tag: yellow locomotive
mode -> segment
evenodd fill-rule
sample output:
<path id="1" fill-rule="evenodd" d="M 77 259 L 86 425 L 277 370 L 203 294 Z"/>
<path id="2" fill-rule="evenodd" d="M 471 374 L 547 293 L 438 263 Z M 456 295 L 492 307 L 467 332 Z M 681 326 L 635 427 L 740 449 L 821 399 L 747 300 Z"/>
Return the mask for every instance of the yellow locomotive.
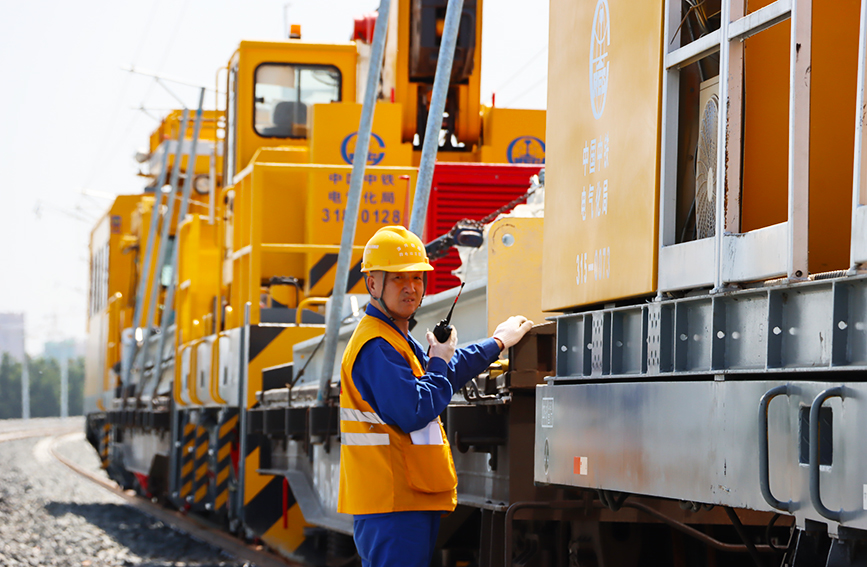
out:
<path id="1" fill-rule="evenodd" d="M 170 112 L 151 136 L 148 159 L 150 183 L 141 195 L 119 196 L 92 232 L 85 403 L 88 434 L 110 475 L 123 485 L 223 523 L 228 530 L 261 540 L 287 556 L 321 563 L 329 546 L 344 544 L 339 531 L 315 538 L 286 478 L 262 466 L 262 436 L 255 427 L 261 394 L 293 382 L 293 346 L 322 336 L 331 294 L 359 122 L 373 26 L 371 17 L 357 19 L 353 40 L 344 44 L 315 44 L 296 39 L 272 42 L 242 41 L 224 69 L 220 111 Z M 480 105 L 481 1 L 466 3 L 442 133 L 439 166 L 444 214 L 428 225 L 432 237 L 449 215 L 480 217 L 524 191 L 544 161 L 545 111 L 490 108 Z M 438 11 L 413 9 L 417 2 L 402 0 L 392 8 L 384 66 L 368 154 L 353 264 L 360 262 L 361 245 L 381 226 L 407 223 L 420 154 L 420 142 L 435 65 Z M 469 213 L 451 199 L 479 187 L 487 198 Z M 354 300 L 365 289 L 355 268 L 347 290 Z M 299 419 L 312 428 L 319 416 L 305 407 Z M 518 139 L 535 139 L 538 147 L 515 145 Z"/>
<path id="2" fill-rule="evenodd" d="M 437 562 L 444 566 L 726 565 L 853 566 L 867 562 L 867 461 L 863 438 L 867 333 L 867 199 L 863 185 L 865 82 L 867 75 L 867 2 L 790 0 L 551 0 L 548 113 L 479 106 L 480 2 L 467 1 L 442 131 L 435 206 L 465 212 L 485 201 L 483 216 L 523 192 L 544 158 L 548 176 L 534 178 L 529 202 L 481 227 L 486 242 L 477 250 L 461 249 L 464 291 L 453 320 L 464 342 L 486 336 L 503 316 L 520 312 L 542 323 L 507 358 L 457 391 L 443 417 L 458 476 L 458 509 L 442 522 Z M 340 436 L 333 396 L 318 404 L 323 385 L 340 380 L 323 362 L 324 311 L 328 311 L 360 107 L 372 23 L 361 18 L 354 43 L 242 42 L 226 68 L 225 111 L 200 116 L 194 137 L 181 112 L 170 115 L 151 141 L 152 175 L 170 181 L 167 204 L 160 180 L 142 195 L 120 197 L 93 232 L 88 387 L 88 434 L 113 478 L 142 492 L 223 522 L 227 528 L 308 563 L 352 564 L 351 518 L 336 512 Z M 406 222 L 432 82 L 432 62 L 444 1 L 400 0 L 392 13 L 355 242 L 356 250 L 380 225 Z M 458 291 L 445 285 L 417 312 L 418 329 L 430 328 L 446 314 Z M 338 342 L 349 338 L 361 291 L 357 271 L 350 278 Z M 495 203 L 478 197 L 510 175 L 520 189 Z M 428 218 L 428 242 L 453 224 Z M 201 157 L 174 164 L 196 138 Z M 180 215 L 176 193 L 183 184 L 192 197 Z M 164 262 L 177 242 L 176 271 Z"/>

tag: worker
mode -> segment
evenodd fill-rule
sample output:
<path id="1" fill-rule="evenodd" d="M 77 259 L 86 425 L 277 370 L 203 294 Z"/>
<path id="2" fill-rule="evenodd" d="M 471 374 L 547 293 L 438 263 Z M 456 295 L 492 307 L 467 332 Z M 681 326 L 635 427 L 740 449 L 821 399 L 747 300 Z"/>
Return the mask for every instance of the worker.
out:
<path id="1" fill-rule="evenodd" d="M 399 225 L 382 227 L 368 242 L 363 252 L 362 267 L 371 302 L 348 344 L 342 360 L 340 406 L 341 444 L 338 511 L 354 515 L 354 539 L 364 567 L 394 566 L 429 567 L 442 515 L 455 509 L 457 502 L 457 478 L 448 440 L 439 418 L 455 392 L 497 359 L 501 351 L 516 344 L 534 324 L 524 317 L 512 317 L 498 326 L 491 338 L 457 350 L 457 331 L 453 328 L 447 341 L 440 344 L 428 329 L 429 353 L 409 333 L 409 322 L 420 305 L 425 291 L 426 272 L 433 270 L 420 238 Z"/>

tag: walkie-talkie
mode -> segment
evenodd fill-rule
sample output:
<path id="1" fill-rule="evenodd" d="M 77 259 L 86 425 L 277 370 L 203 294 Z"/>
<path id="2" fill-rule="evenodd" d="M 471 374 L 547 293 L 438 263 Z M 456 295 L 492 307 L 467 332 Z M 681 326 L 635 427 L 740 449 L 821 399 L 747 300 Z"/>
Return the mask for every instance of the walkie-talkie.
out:
<path id="1" fill-rule="evenodd" d="M 440 321 L 433 329 L 433 333 L 438 342 L 445 343 L 451 335 L 453 327 L 450 324 L 450 322 L 454 308 L 460 296 L 465 283 L 461 283 L 460 288 L 446 318 Z"/>

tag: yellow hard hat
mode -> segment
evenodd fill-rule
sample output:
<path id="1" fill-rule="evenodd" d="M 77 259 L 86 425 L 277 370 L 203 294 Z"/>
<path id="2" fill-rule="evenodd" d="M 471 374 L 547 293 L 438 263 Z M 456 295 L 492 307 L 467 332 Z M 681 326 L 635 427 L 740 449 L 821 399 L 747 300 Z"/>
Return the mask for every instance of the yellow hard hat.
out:
<path id="1" fill-rule="evenodd" d="M 420 239 L 413 233 L 401 226 L 387 226 L 378 230 L 370 239 L 364 249 L 361 267 L 361 272 L 379 271 L 394 272 L 433 271 L 426 253 L 425 248 Z"/>

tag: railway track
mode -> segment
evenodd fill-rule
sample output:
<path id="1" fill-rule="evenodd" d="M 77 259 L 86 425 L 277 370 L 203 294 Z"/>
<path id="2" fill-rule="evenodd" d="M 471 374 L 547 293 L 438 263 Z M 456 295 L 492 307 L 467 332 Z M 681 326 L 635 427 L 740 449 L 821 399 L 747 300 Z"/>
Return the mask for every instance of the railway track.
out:
<path id="1" fill-rule="evenodd" d="M 59 452 L 58 448 L 62 443 L 83 438 L 80 424 L 65 425 L 41 426 L 30 428 L 22 428 L 9 431 L 0 431 L 0 444 L 7 442 L 31 438 L 48 438 L 48 453 L 59 462 L 82 477 L 104 489 L 122 498 L 127 505 L 160 522 L 199 541 L 215 547 L 232 556 L 239 561 L 260 567 L 304 567 L 302 563 L 293 562 L 278 556 L 256 546 L 245 543 L 198 518 L 162 507 L 137 495 L 131 490 L 125 491 L 112 481 L 77 464 Z"/>
<path id="2" fill-rule="evenodd" d="M 41 427 L 30 429 L 17 429 L 12 431 L 0 432 L 0 443 L 22 439 L 37 437 L 49 436 L 75 432 L 81 429 L 79 426 L 70 426 L 58 428 L 57 426 L 51 426 L 47 427 Z"/>

